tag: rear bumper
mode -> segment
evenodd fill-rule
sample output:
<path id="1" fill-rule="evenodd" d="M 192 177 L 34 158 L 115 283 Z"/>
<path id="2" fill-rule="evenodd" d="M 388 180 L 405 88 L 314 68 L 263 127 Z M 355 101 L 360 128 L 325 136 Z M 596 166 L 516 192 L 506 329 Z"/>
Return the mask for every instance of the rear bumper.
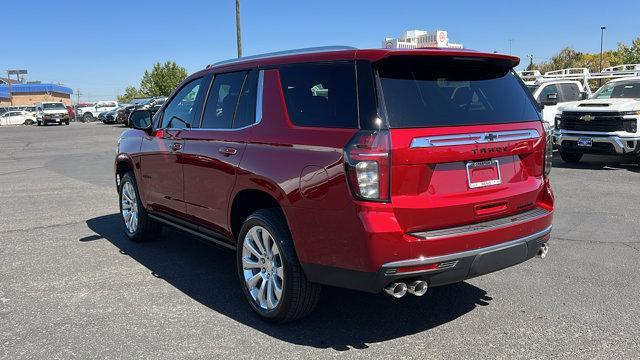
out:
<path id="1" fill-rule="evenodd" d="M 640 137 L 623 137 L 615 135 L 608 136 L 608 135 L 581 134 L 577 133 L 555 133 L 554 138 L 555 144 L 562 150 L 570 152 L 616 155 L 625 155 L 638 154 L 640 151 Z M 593 147 L 581 147 L 577 145 L 580 138 L 591 138 L 593 143 Z"/>
<path id="2" fill-rule="evenodd" d="M 388 284 L 395 281 L 424 280 L 432 287 L 454 283 L 516 265 L 534 257 L 542 246 L 550 239 L 551 225 L 541 231 L 510 241 L 494 245 L 461 252 L 431 257 L 422 257 L 385 263 L 377 272 L 370 273 L 314 264 L 302 263 L 307 279 L 318 283 L 375 293 L 379 292 Z M 418 271 L 400 272 L 404 269 L 425 268 Z"/>

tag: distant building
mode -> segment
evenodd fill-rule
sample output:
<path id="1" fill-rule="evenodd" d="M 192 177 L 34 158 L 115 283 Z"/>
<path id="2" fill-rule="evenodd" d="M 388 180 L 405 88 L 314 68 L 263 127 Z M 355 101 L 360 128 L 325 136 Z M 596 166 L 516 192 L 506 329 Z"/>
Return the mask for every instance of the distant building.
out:
<path id="1" fill-rule="evenodd" d="M 421 30 L 410 30 L 405 32 L 400 38 L 386 38 L 383 42 L 383 48 L 394 49 L 404 49 L 427 48 L 452 48 L 461 49 L 463 48 L 463 44 L 449 42 L 448 34 L 447 31 L 442 30 L 438 30 L 432 33 Z"/>
<path id="2" fill-rule="evenodd" d="M 60 101 L 67 105 L 71 105 L 71 96 L 74 92 L 70 88 L 54 84 L 34 84 L 30 83 L 24 84 L 10 79 L 0 78 L 0 106 L 8 106 L 13 103 L 14 106 L 23 105 L 32 105 L 37 102 L 48 101 Z"/>

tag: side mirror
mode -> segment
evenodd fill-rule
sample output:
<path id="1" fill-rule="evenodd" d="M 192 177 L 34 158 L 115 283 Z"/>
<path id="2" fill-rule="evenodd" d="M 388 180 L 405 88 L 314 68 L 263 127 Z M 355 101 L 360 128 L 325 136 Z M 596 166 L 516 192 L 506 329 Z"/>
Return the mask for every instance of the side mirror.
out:
<path id="1" fill-rule="evenodd" d="M 152 125 L 151 127 L 152 121 L 152 113 L 147 110 L 135 110 L 130 114 L 128 123 L 130 127 L 147 132 L 151 131 Z"/>
<path id="2" fill-rule="evenodd" d="M 37 107 L 36 110 L 37 111 L 42 111 L 42 108 L 41 107 Z"/>
<path id="3" fill-rule="evenodd" d="M 582 92 L 581 93 L 581 100 L 585 100 L 589 98 L 589 94 L 585 91 L 584 91 Z"/>
<path id="4" fill-rule="evenodd" d="M 558 94 L 556 93 L 551 93 L 547 95 L 546 99 L 541 100 L 541 104 L 546 106 L 557 105 L 558 103 Z"/>

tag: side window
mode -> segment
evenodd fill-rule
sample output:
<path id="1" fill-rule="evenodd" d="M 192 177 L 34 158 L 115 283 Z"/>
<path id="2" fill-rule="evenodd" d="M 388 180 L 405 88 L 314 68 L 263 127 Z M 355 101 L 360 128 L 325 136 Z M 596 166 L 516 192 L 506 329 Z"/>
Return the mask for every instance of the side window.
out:
<path id="1" fill-rule="evenodd" d="M 300 126 L 347 128 L 358 128 L 355 69 L 354 62 L 342 62 L 329 64 L 301 64 L 281 67 L 279 71 L 289 117 L 294 124 Z"/>
<path id="2" fill-rule="evenodd" d="M 247 71 L 235 72 L 215 75 L 207 100 L 204 114 L 202 128 L 215 129 L 228 129 L 232 128 L 234 116 Z"/>
<path id="3" fill-rule="evenodd" d="M 244 82 L 235 116 L 235 119 L 233 124 L 233 128 L 240 128 L 248 126 L 255 122 L 256 103 L 256 99 L 258 75 L 259 71 L 253 69 L 247 76 Z"/>
<path id="4" fill-rule="evenodd" d="M 162 128 L 175 128 L 179 129 L 191 127 L 198 120 L 196 114 L 197 111 L 196 100 L 201 89 L 202 78 L 199 78 L 192 81 L 183 87 L 176 95 L 166 107 L 162 115 Z"/>
<path id="5" fill-rule="evenodd" d="M 568 83 L 566 84 L 561 84 L 560 86 L 562 94 L 562 100 L 563 102 L 572 101 L 576 101 L 581 100 L 581 95 L 580 90 L 577 84 L 572 83 Z"/>
<path id="6" fill-rule="evenodd" d="M 548 95 L 554 93 L 558 95 L 558 102 L 562 101 L 557 87 L 555 84 L 551 84 L 544 87 L 541 91 L 538 98 L 538 101 L 542 101 L 546 100 Z"/>

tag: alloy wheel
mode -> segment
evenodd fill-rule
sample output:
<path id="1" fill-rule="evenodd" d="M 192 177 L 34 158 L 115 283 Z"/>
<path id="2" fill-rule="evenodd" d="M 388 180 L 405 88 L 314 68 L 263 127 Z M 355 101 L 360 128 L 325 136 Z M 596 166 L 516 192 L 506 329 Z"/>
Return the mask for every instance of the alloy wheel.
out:
<path id="1" fill-rule="evenodd" d="M 128 181 L 123 184 L 122 190 L 121 203 L 121 211 L 125 225 L 127 229 L 131 234 L 135 233 L 138 227 L 138 207 L 136 199 L 136 194 L 133 185 Z"/>
<path id="2" fill-rule="evenodd" d="M 282 298 L 284 279 L 284 268 L 281 253 L 277 243 L 267 229 L 261 226 L 253 226 L 246 234 L 243 242 L 242 255 L 242 267 L 246 287 L 254 302 L 261 308 L 265 310 L 271 310 L 277 307 Z"/>

